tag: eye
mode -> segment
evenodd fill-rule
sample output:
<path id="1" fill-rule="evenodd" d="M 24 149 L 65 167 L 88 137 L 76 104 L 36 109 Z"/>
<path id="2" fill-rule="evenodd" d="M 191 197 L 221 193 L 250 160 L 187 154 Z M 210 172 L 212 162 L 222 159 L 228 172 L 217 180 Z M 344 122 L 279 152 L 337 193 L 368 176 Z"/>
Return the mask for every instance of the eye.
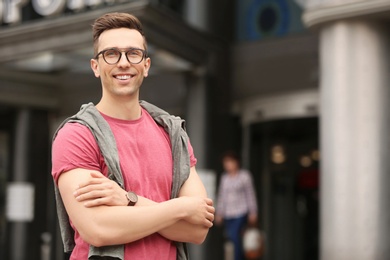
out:
<path id="1" fill-rule="evenodd" d="M 136 49 L 132 49 L 128 51 L 128 55 L 133 56 L 142 56 L 143 54 L 144 53 L 140 50 Z"/>
<path id="2" fill-rule="evenodd" d="M 119 51 L 114 49 L 108 49 L 110 50 L 106 50 L 104 54 L 106 57 L 115 57 L 119 55 Z"/>

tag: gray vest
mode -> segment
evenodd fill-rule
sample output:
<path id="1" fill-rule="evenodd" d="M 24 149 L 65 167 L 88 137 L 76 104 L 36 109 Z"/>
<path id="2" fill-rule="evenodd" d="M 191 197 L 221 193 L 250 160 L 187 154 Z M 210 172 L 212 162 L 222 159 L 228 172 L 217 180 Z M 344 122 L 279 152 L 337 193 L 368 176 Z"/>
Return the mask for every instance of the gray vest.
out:
<path id="1" fill-rule="evenodd" d="M 189 176 L 190 170 L 190 159 L 188 149 L 188 136 L 185 130 L 185 121 L 178 117 L 173 116 L 161 109 L 151 104 L 144 101 L 140 101 L 140 105 L 146 110 L 159 125 L 163 126 L 165 130 L 169 135 L 172 147 L 173 165 L 173 181 L 172 185 L 171 198 L 177 197 L 181 187 Z M 67 123 L 79 123 L 88 127 L 91 131 L 97 142 L 108 168 L 108 177 L 118 183 L 120 187 L 124 188 L 123 177 L 120 168 L 119 159 L 115 139 L 109 125 L 92 103 L 81 105 L 81 108 L 79 112 L 63 121 L 55 132 L 52 140 L 54 140 L 59 130 Z M 55 192 L 57 208 L 57 213 L 65 252 L 71 252 L 75 246 L 73 230 L 70 225 L 68 216 L 58 189 L 57 185 L 55 185 Z M 124 245 L 98 247 L 90 246 L 88 259 L 119 259 L 124 260 Z M 177 260 L 187 260 L 189 258 L 185 243 L 177 242 Z"/>

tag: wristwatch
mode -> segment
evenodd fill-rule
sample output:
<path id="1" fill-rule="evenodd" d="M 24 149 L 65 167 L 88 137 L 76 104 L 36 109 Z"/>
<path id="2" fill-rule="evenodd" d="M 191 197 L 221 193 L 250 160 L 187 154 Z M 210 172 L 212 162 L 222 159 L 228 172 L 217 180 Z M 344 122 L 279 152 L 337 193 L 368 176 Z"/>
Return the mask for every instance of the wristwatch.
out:
<path id="1" fill-rule="evenodd" d="M 129 202 L 128 201 L 128 206 L 133 206 L 137 203 L 138 199 L 138 198 L 137 194 L 131 191 L 128 191 L 126 195 L 127 198 Z"/>

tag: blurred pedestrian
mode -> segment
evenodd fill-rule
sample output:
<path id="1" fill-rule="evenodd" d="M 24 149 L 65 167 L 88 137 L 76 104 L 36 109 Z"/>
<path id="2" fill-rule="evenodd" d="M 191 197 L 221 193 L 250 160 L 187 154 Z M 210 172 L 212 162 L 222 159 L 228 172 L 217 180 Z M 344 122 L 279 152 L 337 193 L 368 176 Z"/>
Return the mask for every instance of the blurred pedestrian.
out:
<path id="1" fill-rule="evenodd" d="M 216 208 L 215 222 L 218 226 L 223 224 L 226 236 L 234 245 L 234 260 L 240 260 L 245 259 L 242 242 L 242 237 L 244 230 L 247 225 L 251 225 L 256 226 L 258 219 L 256 194 L 251 174 L 249 171 L 241 168 L 239 156 L 233 151 L 229 151 L 224 153 L 222 160 L 224 172 L 222 174 L 218 191 L 217 203 Z"/>

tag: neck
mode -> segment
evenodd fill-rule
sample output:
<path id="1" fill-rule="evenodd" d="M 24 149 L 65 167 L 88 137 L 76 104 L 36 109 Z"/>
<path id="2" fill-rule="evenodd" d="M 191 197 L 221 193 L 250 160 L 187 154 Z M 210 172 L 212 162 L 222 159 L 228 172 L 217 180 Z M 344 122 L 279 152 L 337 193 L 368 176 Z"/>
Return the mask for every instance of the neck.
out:
<path id="1" fill-rule="evenodd" d="M 112 102 L 108 100 L 102 98 L 98 104 L 96 106 L 97 109 L 104 114 L 111 117 L 124 120 L 135 120 L 140 118 L 141 116 L 141 112 L 142 110 L 138 99 L 123 101 L 123 102 L 116 100 Z"/>
<path id="2" fill-rule="evenodd" d="M 227 173 L 230 175 L 236 175 L 238 172 L 238 170 L 232 170 Z"/>

